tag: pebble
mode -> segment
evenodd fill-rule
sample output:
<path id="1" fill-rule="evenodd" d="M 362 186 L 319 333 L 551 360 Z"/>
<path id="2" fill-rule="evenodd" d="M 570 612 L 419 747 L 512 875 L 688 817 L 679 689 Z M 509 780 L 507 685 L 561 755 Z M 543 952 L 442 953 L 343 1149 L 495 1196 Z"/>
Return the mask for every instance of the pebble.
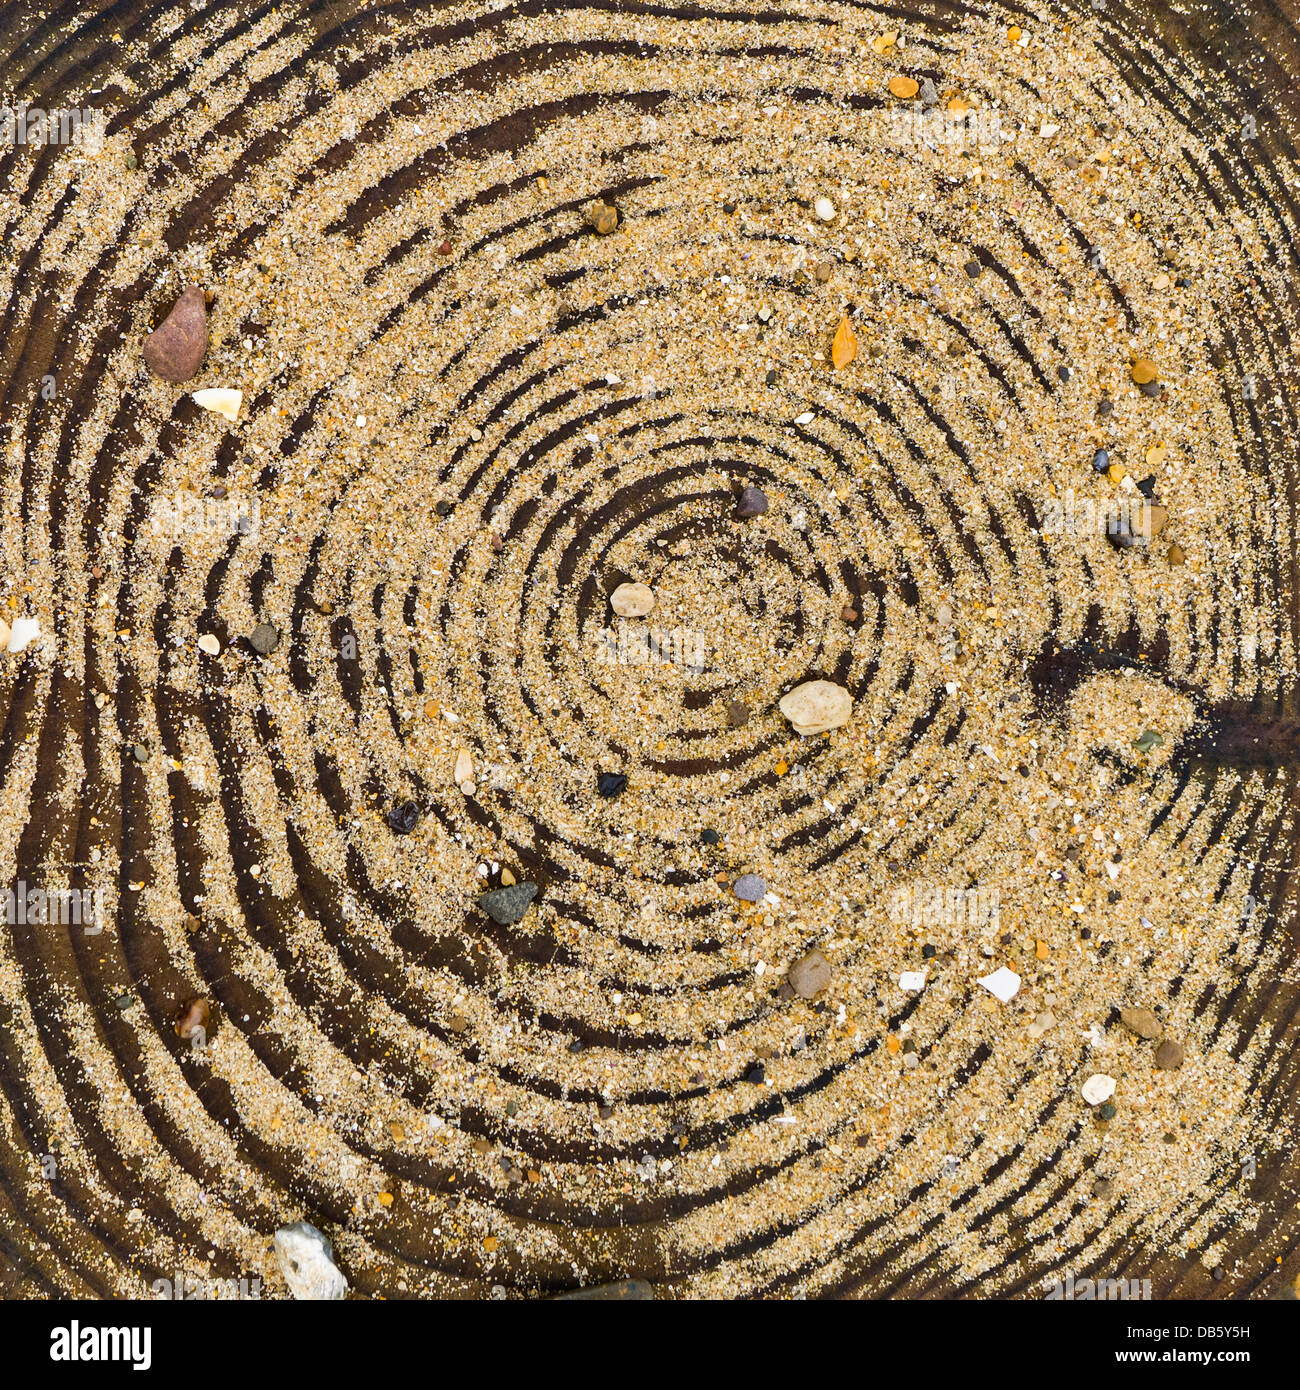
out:
<path id="1" fill-rule="evenodd" d="M 1027 1028 L 1028 1037 L 1035 1040 L 1043 1036 L 1057 1025 L 1057 1019 L 1051 1011 L 1043 1011 L 1037 1015 Z"/>
<path id="2" fill-rule="evenodd" d="M 1089 1077 L 1083 1084 L 1081 1091 L 1083 1099 L 1091 1106 L 1095 1106 L 1109 1100 L 1116 1090 L 1116 1083 L 1115 1079 L 1103 1073 L 1098 1073 Z"/>
<path id="3" fill-rule="evenodd" d="M 965 264 L 964 269 L 967 276 L 972 279 L 976 279 L 981 275 L 983 267 L 978 259 L 971 259 Z"/>
<path id="4" fill-rule="evenodd" d="M 242 391 L 225 388 L 208 388 L 192 393 L 192 398 L 200 407 L 218 413 L 231 422 L 236 421 L 242 402 Z"/>
<path id="5" fill-rule="evenodd" d="M 1119 1015 L 1125 1026 L 1142 1038 L 1152 1040 L 1159 1038 L 1162 1034 L 1163 1030 L 1157 1017 L 1150 1009 L 1138 1007 L 1122 1008 Z"/>
<path id="6" fill-rule="evenodd" d="M 701 842 L 707 845 L 715 845 L 721 842 L 721 836 L 715 829 L 707 828 L 701 832 L 700 837 Z"/>
<path id="7" fill-rule="evenodd" d="M 38 619 L 24 617 L 15 619 L 11 629 L 6 626 L 4 635 L 7 639 L 5 649 L 8 653 L 15 654 L 22 652 L 33 641 L 41 635 L 41 628 Z"/>
<path id="8" fill-rule="evenodd" d="M 841 611 L 841 620 L 847 623 L 853 623 L 857 621 L 859 616 L 858 611 L 851 606 L 845 605 Z"/>
<path id="9" fill-rule="evenodd" d="M 1186 560 L 1186 556 L 1184 550 L 1176 542 L 1170 546 L 1166 556 L 1167 562 L 1172 566 L 1180 566 L 1185 564 Z"/>
<path id="10" fill-rule="evenodd" d="M 813 680 L 799 685 L 780 699 L 779 708 L 798 733 L 804 736 L 810 736 L 838 728 L 847 723 L 852 713 L 852 698 L 847 690 L 835 683 L 823 680 Z"/>
<path id="11" fill-rule="evenodd" d="M 915 97 L 920 89 L 920 84 L 916 79 L 903 75 L 894 75 L 889 79 L 888 86 L 890 92 L 894 97 L 905 100 Z"/>
<path id="12" fill-rule="evenodd" d="M 597 200 L 592 206 L 588 215 L 589 223 L 596 232 L 601 235 L 608 235 L 615 231 L 619 222 L 619 216 L 616 209 L 602 200 Z"/>
<path id="13" fill-rule="evenodd" d="M 813 950 L 792 965 L 788 973 L 787 977 L 796 995 L 805 999 L 812 999 L 828 987 L 832 977 L 832 967 L 824 955 L 820 950 Z"/>
<path id="14" fill-rule="evenodd" d="M 1155 383 L 1158 377 L 1158 368 L 1154 362 L 1146 358 L 1138 358 L 1133 362 L 1130 372 L 1133 381 L 1140 386 L 1144 386 Z"/>
<path id="15" fill-rule="evenodd" d="M 939 96 L 932 79 L 926 77 L 921 80 L 919 95 L 924 106 L 928 108 L 938 104 Z"/>
<path id="16" fill-rule="evenodd" d="M 726 713 L 728 722 L 731 727 L 741 727 L 746 724 L 750 717 L 751 713 L 749 706 L 742 701 L 734 700 L 728 704 Z"/>
<path id="17" fill-rule="evenodd" d="M 765 881 L 757 875 L 752 873 L 747 873 L 739 877 L 733 886 L 733 891 L 738 898 L 750 902 L 760 902 L 764 897 L 767 891 Z"/>
<path id="18" fill-rule="evenodd" d="M 1156 1066 L 1163 1070 L 1178 1070 L 1183 1064 L 1185 1054 L 1183 1044 L 1167 1039 L 1160 1044 L 1155 1053 Z"/>
<path id="19" fill-rule="evenodd" d="M 523 882 L 493 890 L 479 895 L 476 905 L 499 925 L 512 925 L 522 920 L 538 891 L 538 886 L 531 882 Z"/>
<path id="20" fill-rule="evenodd" d="M 460 749 L 456 756 L 453 773 L 453 781 L 459 786 L 473 780 L 473 762 L 471 753 L 465 749 Z"/>
<path id="21" fill-rule="evenodd" d="M 1018 993 L 1021 982 L 1021 976 L 1004 965 L 988 976 L 982 978 L 977 982 L 1001 1002 L 1007 1003 Z"/>
<path id="22" fill-rule="evenodd" d="M 616 614 L 625 618 L 637 618 L 645 616 L 653 609 L 656 600 L 653 592 L 647 585 L 637 582 L 630 582 L 617 585 L 610 597 L 611 606 Z"/>
<path id="23" fill-rule="evenodd" d="M 1093 462 L 1093 467 L 1096 472 L 1104 474 L 1109 470 L 1111 463 L 1111 454 L 1105 449 L 1098 449 L 1094 455 Z"/>
<path id="24" fill-rule="evenodd" d="M 767 513 L 769 504 L 766 494 L 759 488 L 751 486 L 746 486 L 741 491 L 737 505 L 737 516 L 743 518 L 751 518 Z"/>
<path id="25" fill-rule="evenodd" d="M 142 352 L 145 363 L 155 375 L 169 382 L 178 383 L 187 381 L 196 375 L 208 347 L 208 325 L 204 291 L 196 285 L 189 285 L 183 291 L 162 323 L 145 339 Z"/>
<path id="26" fill-rule="evenodd" d="M 627 775 L 620 773 L 604 772 L 597 775 L 597 790 L 600 797 L 611 798 L 618 796 L 627 786 Z"/>
<path id="27" fill-rule="evenodd" d="M 201 651 L 211 656 L 215 656 L 219 654 L 220 650 L 220 644 L 218 639 L 215 635 L 209 634 L 205 634 L 199 637 L 197 645 Z"/>
<path id="28" fill-rule="evenodd" d="M 343 1299 L 348 1286 L 346 1278 L 334 1262 L 333 1247 L 326 1237 L 310 1223 L 300 1221 L 283 1226 L 275 1232 L 273 1245 L 277 1265 L 296 1301 L 335 1301 Z"/>
<path id="29" fill-rule="evenodd" d="M 419 808 L 416 802 L 410 799 L 402 801 L 395 801 L 385 814 L 386 822 L 395 833 L 401 835 L 409 834 L 415 829 L 419 816 Z"/>
<path id="30" fill-rule="evenodd" d="M 210 1003 L 206 998 L 198 997 L 185 1002 L 177 1012 L 174 1021 L 175 1032 L 178 1037 L 187 1042 L 193 1041 L 196 1037 L 205 1042 L 210 1035 L 211 1019 Z"/>
<path id="31" fill-rule="evenodd" d="M 829 197 L 821 196 L 814 201 L 814 212 L 819 219 L 826 222 L 833 221 L 837 211 L 834 203 Z"/>
<path id="32" fill-rule="evenodd" d="M 132 754 L 136 761 L 142 764 L 147 762 L 149 755 L 148 749 L 144 744 L 137 743 L 132 746 Z"/>
<path id="33" fill-rule="evenodd" d="M 270 655 L 278 645 L 280 638 L 280 630 L 270 623 L 258 623 L 247 639 L 250 645 L 257 654 L 264 656 Z"/>

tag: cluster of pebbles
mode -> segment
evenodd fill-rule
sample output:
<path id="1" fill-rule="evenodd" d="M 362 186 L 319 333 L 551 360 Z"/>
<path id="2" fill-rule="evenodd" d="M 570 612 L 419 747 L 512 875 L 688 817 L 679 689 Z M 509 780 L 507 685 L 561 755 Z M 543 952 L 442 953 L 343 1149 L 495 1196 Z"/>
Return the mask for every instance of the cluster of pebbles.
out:
<path id="1" fill-rule="evenodd" d="M 1280 1181 L 1298 1069 L 1285 1041 L 1296 1001 L 1287 893 L 1295 744 L 1294 153 L 1280 123 L 1246 141 L 1241 92 L 1182 46 L 1086 5 L 1052 18 L 944 5 L 922 19 L 834 0 L 812 6 L 339 6 L 112 8 L 94 87 L 110 118 L 104 147 L 0 152 L 5 317 L 0 608 L 14 636 L 0 660 L 0 882 L 107 891 L 104 929 L 25 921 L 0 926 L 0 1293 L 142 1293 L 161 1272 L 263 1278 L 267 1296 L 538 1297 L 606 1287 L 616 1297 L 1036 1295 L 1057 1274 L 1154 1277 L 1160 1293 L 1246 1288 L 1281 1253 Z M 15 78 L 46 93 L 84 81 L 52 28 L 32 34 Z M 1081 504 L 1128 508 L 1118 529 L 1046 525 Z"/>

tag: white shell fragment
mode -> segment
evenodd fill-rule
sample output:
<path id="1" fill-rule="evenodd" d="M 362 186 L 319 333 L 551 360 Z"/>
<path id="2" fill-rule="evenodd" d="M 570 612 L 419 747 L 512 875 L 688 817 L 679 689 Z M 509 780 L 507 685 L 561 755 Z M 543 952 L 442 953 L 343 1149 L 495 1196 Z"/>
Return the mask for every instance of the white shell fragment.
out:
<path id="1" fill-rule="evenodd" d="M 852 712 L 852 698 L 847 690 L 835 683 L 823 680 L 814 680 L 800 685 L 785 695 L 779 702 L 779 708 L 800 735 L 810 736 L 838 728 L 847 723 Z"/>
<path id="2" fill-rule="evenodd" d="M 199 406 L 220 414 L 229 421 L 235 422 L 242 403 L 242 391 L 226 388 L 207 388 L 192 393 L 192 397 Z"/>
<path id="3" fill-rule="evenodd" d="M 197 644 L 200 650 L 209 655 L 214 656 L 218 655 L 220 651 L 220 644 L 218 639 L 215 635 L 209 634 L 199 636 Z"/>
<path id="4" fill-rule="evenodd" d="M 306 1222 L 294 1222 L 277 1230 L 274 1237 L 274 1248 L 277 1264 L 296 1300 L 342 1300 L 348 1286 L 346 1278 L 333 1262 L 333 1249 L 329 1241 L 318 1229 Z"/>
<path id="5" fill-rule="evenodd" d="M 1007 1003 L 1018 993 L 1022 976 L 1004 966 L 993 973 L 979 980 L 980 984 L 1003 1003 Z"/>
<path id="6" fill-rule="evenodd" d="M 646 584 L 629 582 L 621 584 L 615 588 L 610 598 L 611 606 L 616 614 L 625 618 L 636 618 L 646 616 L 655 605 L 655 594 Z"/>
<path id="7" fill-rule="evenodd" d="M 1115 1092 L 1117 1083 L 1113 1077 L 1103 1073 L 1091 1075 L 1083 1084 L 1081 1090 L 1082 1097 L 1091 1106 L 1096 1106 L 1108 1100 Z"/>
<path id="8" fill-rule="evenodd" d="M 471 753 L 465 749 L 461 749 L 457 754 L 454 766 L 453 777 L 454 782 L 459 786 L 473 780 L 473 761 Z"/>
<path id="9" fill-rule="evenodd" d="M 919 993 L 923 991 L 926 983 L 927 971 L 923 969 L 919 971 L 902 972 L 899 978 L 899 987 L 905 993 Z"/>
<path id="10" fill-rule="evenodd" d="M 20 653 L 33 641 L 41 635 L 39 619 L 23 617 L 15 619 L 11 629 L 6 629 L 7 643 L 5 650 L 9 653 Z"/>

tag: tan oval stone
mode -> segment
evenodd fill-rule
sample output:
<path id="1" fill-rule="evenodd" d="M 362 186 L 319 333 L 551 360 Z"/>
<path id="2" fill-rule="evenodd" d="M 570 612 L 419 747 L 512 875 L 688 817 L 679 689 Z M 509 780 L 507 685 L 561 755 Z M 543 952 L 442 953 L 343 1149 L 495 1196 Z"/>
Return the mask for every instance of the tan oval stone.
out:
<path id="1" fill-rule="evenodd" d="M 647 615 L 655 605 L 655 595 L 647 585 L 640 583 L 622 583 L 614 590 L 610 600 L 614 612 L 623 618 L 638 618 Z"/>
<path id="2" fill-rule="evenodd" d="M 852 710 L 852 698 L 847 690 L 835 683 L 823 680 L 814 680 L 800 685 L 783 697 L 779 703 L 779 708 L 800 735 L 812 735 L 841 727 L 849 720 Z"/>

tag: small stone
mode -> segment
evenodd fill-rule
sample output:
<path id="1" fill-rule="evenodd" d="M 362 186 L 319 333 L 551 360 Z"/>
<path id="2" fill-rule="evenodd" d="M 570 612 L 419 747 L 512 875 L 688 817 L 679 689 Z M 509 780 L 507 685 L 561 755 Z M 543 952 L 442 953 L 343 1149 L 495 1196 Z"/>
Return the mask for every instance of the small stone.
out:
<path id="1" fill-rule="evenodd" d="M 1030 1038 L 1035 1040 L 1043 1036 L 1057 1025 L 1057 1019 L 1051 1011 L 1043 1011 L 1038 1014 L 1028 1026 L 1027 1033 Z"/>
<path id="2" fill-rule="evenodd" d="M 1021 975 L 1004 966 L 988 976 L 982 978 L 977 982 L 1002 1003 L 1006 1003 L 1018 993 L 1021 983 Z"/>
<path id="3" fill-rule="evenodd" d="M 512 871 L 508 868 L 502 868 L 500 875 L 500 882 L 503 887 L 509 887 L 515 885 L 518 880 Z"/>
<path id="4" fill-rule="evenodd" d="M 707 828 L 700 833 L 700 839 L 702 843 L 710 846 L 717 845 L 722 840 L 720 835 L 715 829 Z"/>
<path id="5" fill-rule="evenodd" d="M 1115 1118 L 1117 1114 L 1117 1108 L 1113 1103 L 1105 1102 L 1097 1109 L 1096 1113 L 1099 1119 L 1105 1121 L 1109 1121 Z"/>
<path id="6" fill-rule="evenodd" d="M 615 231 L 619 222 L 619 216 L 616 209 L 602 200 L 597 200 L 592 206 L 588 214 L 588 221 L 592 228 L 600 235 L 608 235 Z"/>
<path id="7" fill-rule="evenodd" d="M 825 283 L 829 281 L 833 272 L 833 263 L 829 261 L 820 261 L 814 268 L 814 275 L 819 283 Z"/>
<path id="8" fill-rule="evenodd" d="M 1128 1007 L 1120 1010 L 1120 1017 L 1125 1026 L 1142 1038 L 1152 1040 L 1159 1038 L 1163 1031 L 1158 1018 L 1150 1009 L 1139 1007 Z"/>
<path id="9" fill-rule="evenodd" d="M 409 834 L 415 829 L 419 816 L 419 808 L 417 802 L 409 800 L 395 801 L 385 814 L 385 820 L 394 833 L 401 835 Z"/>
<path id="10" fill-rule="evenodd" d="M 200 407 L 218 413 L 231 422 L 236 421 L 242 402 L 242 391 L 225 388 L 208 388 L 192 393 L 192 398 Z"/>
<path id="11" fill-rule="evenodd" d="M 136 743 L 132 748 L 132 755 L 138 763 L 147 763 L 149 756 L 149 750 L 144 744 Z"/>
<path id="12" fill-rule="evenodd" d="M 1181 566 L 1185 564 L 1186 560 L 1186 556 L 1184 551 L 1180 545 L 1174 543 L 1169 548 L 1166 555 L 1167 563 L 1172 566 Z"/>
<path id="13" fill-rule="evenodd" d="M 644 583 L 630 582 L 617 585 L 610 597 L 611 606 L 616 614 L 625 618 L 639 618 L 648 615 L 655 605 L 655 596 L 652 590 Z"/>
<path id="14" fill-rule="evenodd" d="M 280 630 L 270 623 L 258 623 L 248 638 L 249 644 L 258 655 L 265 656 L 270 655 L 276 648 L 280 639 Z"/>
<path id="15" fill-rule="evenodd" d="M 848 722 L 852 712 L 852 698 L 848 691 L 835 683 L 823 680 L 813 680 L 799 685 L 780 699 L 779 708 L 798 733 L 804 736 L 810 736 L 841 727 Z"/>
<path id="16" fill-rule="evenodd" d="M 1110 1197 L 1114 1189 L 1114 1185 L 1113 1180 L 1104 1177 L 1096 1180 L 1092 1190 L 1094 1196 L 1098 1198 L 1103 1199 Z"/>
<path id="17" fill-rule="evenodd" d="M 220 644 L 218 639 L 215 635 L 209 634 L 205 634 L 199 637 L 197 644 L 200 650 L 206 654 L 212 656 L 218 655 L 220 651 Z"/>
<path id="18" fill-rule="evenodd" d="M 1155 1062 L 1157 1067 L 1163 1070 L 1178 1070 L 1183 1064 L 1185 1054 L 1183 1044 L 1167 1039 L 1160 1044 L 1155 1053 Z"/>
<path id="19" fill-rule="evenodd" d="M 208 327 L 204 291 L 196 285 L 189 285 L 184 290 L 162 323 L 145 339 L 142 354 L 147 366 L 160 378 L 175 383 L 187 381 L 196 375 L 208 347 Z"/>
<path id="20" fill-rule="evenodd" d="M 919 95 L 924 106 L 928 108 L 938 104 L 939 96 L 932 79 L 926 77 L 921 80 Z"/>
<path id="21" fill-rule="evenodd" d="M 599 795 L 604 798 L 613 798 L 622 793 L 627 784 L 627 775 L 620 773 L 604 772 L 597 775 L 597 790 Z"/>
<path id="22" fill-rule="evenodd" d="M 1094 453 L 1093 464 L 1094 470 L 1099 473 L 1103 474 L 1107 473 L 1111 465 L 1111 456 L 1108 450 L 1104 449 L 1099 449 Z"/>
<path id="23" fill-rule="evenodd" d="M 741 491 L 737 505 L 737 516 L 743 518 L 751 518 L 767 513 L 769 504 L 766 495 L 761 489 L 751 486 L 746 486 Z"/>
<path id="24" fill-rule="evenodd" d="M 858 611 L 851 606 L 845 605 L 841 611 L 841 620 L 847 623 L 853 623 L 857 621 L 859 617 Z"/>
<path id="25" fill-rule="evenodd" d="M 480 894 L 477 900 L 477 906 L 499 925 L 512 925 L 522 920 L 538 891 L 538 886 L 531 882 L 523 882 Z"/>
<path id="26" fill-rule="evenodd" d="M 1154 362 L 1146 358 L 1137 358 L 1130 368 L 1131 379 L 1141 387 L 1155 382 L 1158 377 L 1158 368 Z"/>
<path id="27" fill-rule="evenodd" d="M 1081 1089 L 1082 1098 L 1091 1106 L 1095 1106 L 1109 1100 L 1116 1090 L 1116 1082 L 1114 1078 L 1102 1073 L 1091 1075 L 1084 1083 Z"/>
<path id="28" fill-rule="evenodd" d="M 787 977 L 795 993 L 801 998 L 812 999 L 828 987 L 832 977 L 832 967 L 820 950 L 813 950 L 792 965 L 788 973 Z"/>
<path id="29" fill-rule="evenodd" d="M 748 1083 L 754 1085 L 764 1085 L 766 1081 L 765 1069 L 762 1063 L 757 1063 L 747 1072 L 744 1079 Z"/>
<path id="30" fill-rule="evenodd" d="M 733 886 L 733 891 L 738 898 L 750 902 L 760 902 L 764 897 L 767 891 L 765 881 L 757 875 L 752 873 L 748 873 L 739 877 Z"/>
<path id="31" fill-rule="evenodd" d="M 348 1286 L 346 1278 L 335 1264 L 333 1246 L 317 1228 L 306 1222 L 295 1222 L 277 1229 L 274 1238 L 274 1248 L 277 1265 L 296 1301 L 335 1301 L 343 1299 Z"/>
<path id="32" fill-rule="evenodd" d="M 890 77 L 887 88 L 894 97 L 905 100 L 915 97 L 920 89 L 920 84 L 916 79 L 903 75 L 895 75 Z"/>
<path id="33" fill-rule="evenodd" d="M 741 700 L 733 700 L 728 704 L 726 712 L 728 724 L 732 727 L 741 727 L 746 724 L 750 717 L 751 713 L 749 706 Z"/>
<path id="34" fill-rule="evenodd" d="M 821 196 L 816 199 L 813 206 L 813 210 L 818 218 L 825 222 L 833 221 L 837 211 L 834 203 L 829 197 Z"/>
<path id="35" fill-rule="evenodd" d="M 473 760 L 470 751 L 462 748 L 456 755 L 453 773 L 453 780 L 458 786 L 473 780 Z"/>
<path id="36" fill-rule="evenodd" d="M 205 998 L 199 997 L 185 1002 L 176 1013 L 174 1024 L 176 1035 L 184 1041 L 205 1043 L 210 1035 L 211 1023 L 211 1013 L 209 1001 Z"/>
<path id="37" fill-rule="evenodd" d="M 972 279 L 976 279 L 981 275 L 983 267 L 978 259 L 973 258 L 965 264 L 964 269 L 967 276 Z"/>

